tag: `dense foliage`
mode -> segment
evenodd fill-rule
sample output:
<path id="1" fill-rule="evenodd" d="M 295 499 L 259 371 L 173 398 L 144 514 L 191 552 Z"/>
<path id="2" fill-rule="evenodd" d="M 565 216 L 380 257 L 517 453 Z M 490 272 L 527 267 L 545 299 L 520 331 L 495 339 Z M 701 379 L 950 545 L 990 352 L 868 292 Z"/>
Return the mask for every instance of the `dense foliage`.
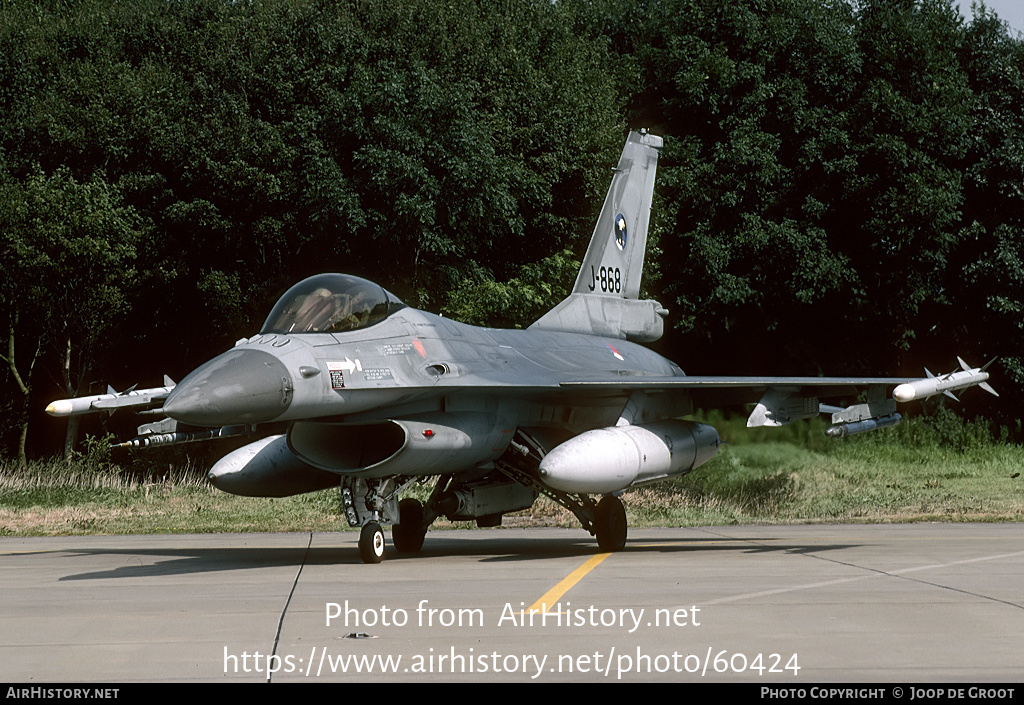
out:
<path id="1" fill-rule="evenodd" d="M 0 4 L 0 306 L 7 344 L 0 347 L 4 454 L 22 454 L 30 418 L 29 452 L 44 456 L 58 448 L 36 416 L 52 398 L 180 376 L 256 328 L 284 287 L 316 271 L 344 271 L 377 280 L 409 302 L 477 323 L 524 324 L 560 299 L 572 278 L 628 127 L 647 127 L 664 138 L 645 288 L 671 310 L 674 327 L 659 346 L 689 371 L 705 373 L 857 373 L 909 375 L 953 366 L 956 353 L 976 364 L 1000 355 L 997 405 L 978 409 L 998 418 L 1016 413 L 1024 393 L 1024 44 L 983 8 L 965 23 L 949 0 L 503 0 L 271 0 L 237 3 L 220 0 L 39 0 Z"/>

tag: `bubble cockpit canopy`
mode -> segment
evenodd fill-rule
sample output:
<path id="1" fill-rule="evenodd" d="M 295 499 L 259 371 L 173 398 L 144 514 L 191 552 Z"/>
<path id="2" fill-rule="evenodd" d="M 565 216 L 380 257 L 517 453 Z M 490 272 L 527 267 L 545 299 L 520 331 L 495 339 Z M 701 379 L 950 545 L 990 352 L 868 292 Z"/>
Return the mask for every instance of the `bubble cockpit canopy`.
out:
<path id="1" fill-rule="evenodd" d="M 377 284 L 358 277 L 342 274 L 321 274 L 306 279 L 291 287 L 279 300 L 270 313 L 260 332 L 283 334 L 344 332 L 362 329 L 374 325 L 405 305 Z"/>

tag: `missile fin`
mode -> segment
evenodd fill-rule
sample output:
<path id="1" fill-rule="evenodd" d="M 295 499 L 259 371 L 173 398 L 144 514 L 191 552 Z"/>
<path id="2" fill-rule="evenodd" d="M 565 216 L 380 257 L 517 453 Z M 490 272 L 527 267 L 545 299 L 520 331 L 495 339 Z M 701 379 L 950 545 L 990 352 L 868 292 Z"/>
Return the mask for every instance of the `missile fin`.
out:
<path id="1" fill-rule="evenodd" d="M 978 386 L 982 389 L 998 397 L 1000 395 L 986 382 L 981 382 Z"/>
<path id="2" fill-rule="evenodd" d="M 954 395 L 953 395 L 951 391 L 947 390 L 943 392 L 944 395 L 954 400 L 955 401 L 959 402 L 958 398 Z"/>

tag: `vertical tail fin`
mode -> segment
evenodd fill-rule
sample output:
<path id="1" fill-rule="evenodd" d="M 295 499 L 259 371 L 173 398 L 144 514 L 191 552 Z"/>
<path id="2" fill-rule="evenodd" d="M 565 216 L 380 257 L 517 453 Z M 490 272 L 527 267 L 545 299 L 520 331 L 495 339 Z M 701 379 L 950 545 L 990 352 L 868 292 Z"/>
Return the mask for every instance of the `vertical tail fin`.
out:
<path id="1" fill-rule="evenodd" d="M 629 299 L 638 299 L 642 275 L 650 211 L 659 149 L 663 146 L 663 138 L 645 133 L 630 132 L 617 166 L 574 288 L 573 293 L 613 296 Z"/>
<path id="2" fill-rule="evenodd" d="M 659 149 L 663 146 L 663 138 L 643 132 L 630 131 L 571 295 L 530 327 L 575 332 L 650 342 L 660 338 L 663 330 L 662 317 L 668 313 L 656 301 L 638 301 L 643 268 L 651 204 Z"/>

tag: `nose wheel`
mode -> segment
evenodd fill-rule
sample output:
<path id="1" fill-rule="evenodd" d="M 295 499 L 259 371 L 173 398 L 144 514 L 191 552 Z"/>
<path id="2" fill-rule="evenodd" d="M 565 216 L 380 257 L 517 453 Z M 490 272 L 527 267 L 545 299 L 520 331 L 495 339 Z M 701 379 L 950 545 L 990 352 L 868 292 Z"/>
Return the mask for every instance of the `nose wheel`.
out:
<path id="1" fill-rule="evenodd" d="M 380 525 L 376 522 L 369 522 L 362 527 L 359 540 L 359 549 L 361 557 L 364 563 L 374 564 L 379 563 L 383 560 L 385 549 L 385 540 L 383 531 Z"/>

